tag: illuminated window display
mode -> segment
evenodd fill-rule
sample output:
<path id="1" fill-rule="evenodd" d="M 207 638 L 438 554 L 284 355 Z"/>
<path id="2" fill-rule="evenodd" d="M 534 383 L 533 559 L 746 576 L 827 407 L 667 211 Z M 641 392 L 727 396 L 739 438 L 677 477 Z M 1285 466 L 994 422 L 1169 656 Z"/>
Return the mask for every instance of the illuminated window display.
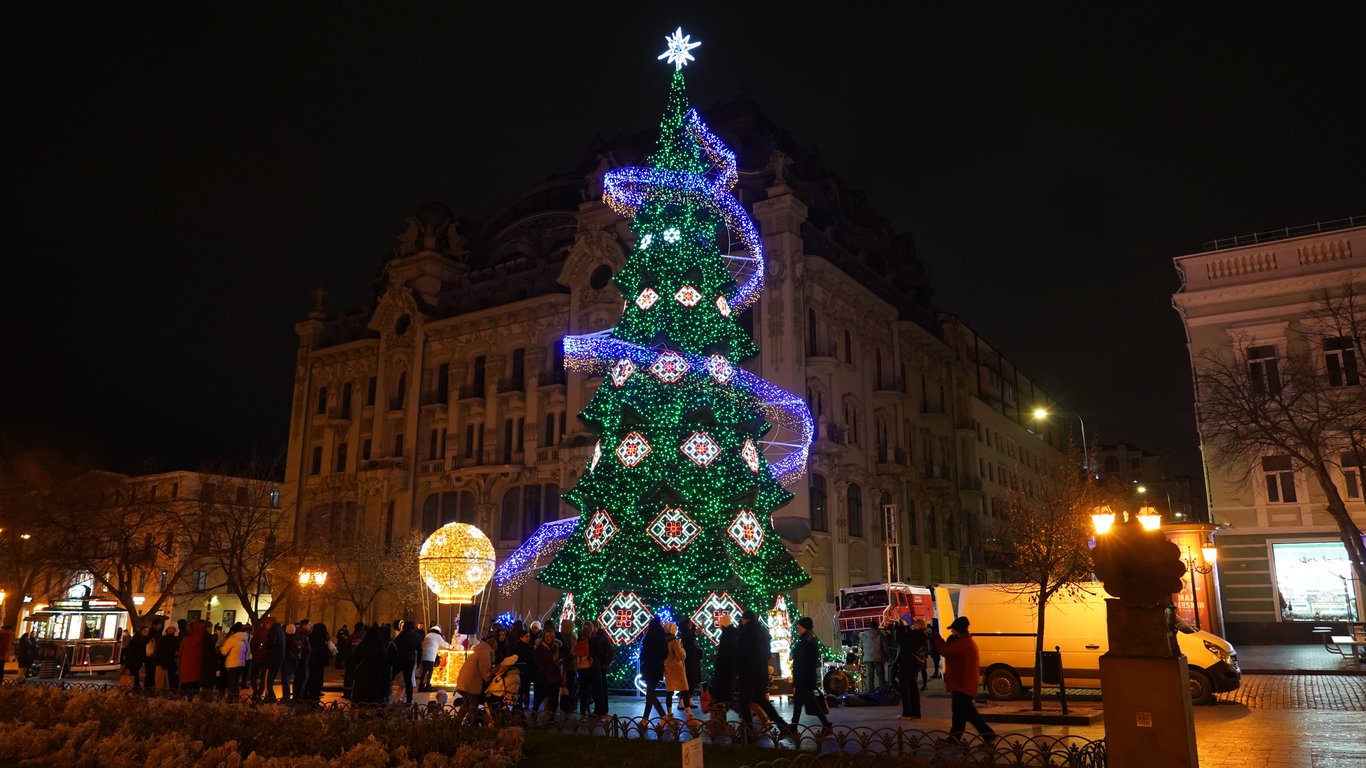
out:
<path id="1" fill-rule="evenodd" d="M 1358 596 L 1354 593 L 1351 568 L 1342 542 L 1325 542 L 1292 542 L 1271 544 L 1273 573 L 1280 599 L 1280 616 L 1283 621 L 1360 621 Z"/>

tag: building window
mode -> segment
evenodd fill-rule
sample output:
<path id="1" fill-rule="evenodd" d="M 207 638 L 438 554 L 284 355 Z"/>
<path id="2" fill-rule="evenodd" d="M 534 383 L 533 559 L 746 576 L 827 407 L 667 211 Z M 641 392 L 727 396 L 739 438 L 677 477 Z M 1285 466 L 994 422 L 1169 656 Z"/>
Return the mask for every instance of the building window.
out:
<path id="1" fill-rule="evenodd" d="M 192 575 L 192 591 L 197 592 L 202 592 L 206 591 L 207 585 L 207 572 L 203 571 L 195 571 Z"/>
<path id="2" fill-rule="evenodd" d="M 442 363 L 437 367 L 436 382 L 436 394 L 441 402 L 447 402 L 449 391 L 449 363 Z"/>
<path id="3" fill-rule="evenodd" d="M 321 446 L 315 446 L 312 451 L 310 470 L 310 475 L 320 475 L 323 457 L 323 450 Z"/>
<path id="4" fill-rule="evenodd" d="M 368 438 L 362 442 L 362 460 L 367 461 L 371 460 L 372 450 L 372 440 Z"/>
<path id="5" fill-rule="evenodd" d="M 405 437 L 404 433 L 399 433 L 395 436 L 394 451 L 394 457 L 402 457 L 404 454 L 404 447 Z"/>
<path id="6" fill-rule="evenodd" d="M 881 521 L 882 531 L 882 536 L 884 541 L 890 540 L 891 535 L 891 528 L 888 524 L 889 517 L 894 516 L 896 511 L 893 502 L 891 494 L 884 491 L 881 495 L 879 510 L 883 516 Z M 893 544 L 899 543 L 894 541 Z"/>
<path id="7" fill-rule="evenodd" d="M 249 490 L 246 485 L 236 487 L 235 495 L 235 503 L 240 506 L 246 506 L 249 502 Z"/>
<path id="8" fill-rule="evenodd" d="M 486 357 L 481 355 L 475 358 L 471 371 L 472 378 L 471 382 L 473 390 L 476 396 L 483 397 L 485 391 L 486 361 Z"/>
<path id="9" fill-rule="evenodd" d="M 513 420 L 505 419 L 502 440 L 502 464 L 512 464 L 513 442 Z"/>
<path id="10" fill-rule="evenodd" d="M 1340 457 L 1340 463 L 1344 475 L 1346 495 L 1348 499 L 1361 499 L 1363 495 L 1363 482 L 1366 478 L 1366 454 L 1360 455 L 1355 455 L 1351 453 L 1343 453 Z"/>
<path id="11" fill-rule="evenodd" d="M 373 376 L 368 378 L 365 405 L 370 406 L 376 405 L 375 404 L 377 393 L 377 377 Z"/>
<path id="12" fill-rule="evenodd" d="M 1118 457 L 1114 456 L 1106 456 L 1103 462 L 1103 471 L 1107 473 L 1118 473 L 1120 470 L 1120 461 Z"/>
<path id="13" fill-rule="evenodd" d="M 466 426 L 465 444 L 464 455 L 467 457 L 474 457 L 474 442 L 475 428 L 472 424 Z"/>
<path id="14" fill-rule="evenodd" d="M 1360 385 L 1360 372 L 1357 366 L 1355 350 L 1355 340 L 1349 336 L 1324 339 L 1323 346 L 1326 370 L 1330 386 L 1337 387 Z"/>
<path id="15" fill-rule="evenodd" d="M 861 488 L 856 484 L 850 484 L 847 491 L 848 523 L 849 535 L 860 537 L 864 536 L 863 527 L 863 515 L 861 495 Z"/>
<path id="16" fill-rule="evenodd" d="M 390 410 L 402 410 L 404 407 L 407 387 L 406 380 L 406 372 L 401 372 L 397 379 L 395 393 L 391 401 Z"/>
<path id="17" fill-rule="evenodd" d="M 273 489 L 269 491 L 269 504 L 272 509 L 279 509 L 281 502 L 281 491 L 278 489 Z"/>
<path id="18" fill-rule="evenodd" d="M 1280 617 L 1282 621 L 1353 622 L 1362 620 L 1353 589 L 1353 575 L 1343 543 L 1338 541 L 1271 543 L 1274 580 L 1279 596 Z"/>
<path id="19" fill-rule="evenodd" d="M 440 430 L 432 429 L 429 435 L 428 460 L 434 460 L 440 458 Z"/>
<path id="20" fill-rule="evenodd" d="M 542 446 L 547 447 L 557 444 L 556 433 L 555 429 L 556 423 L 556 414 L 552 413 L 548 413 L 545 418 Z"/>
<path id="21" fill-rule="evenodd" d="M 934 506 L 930 506 L 927 512 L 926 528 L 928 539 L 928 545 L 931 547 L 938 547 L 938 533 L 937 518 Z"/>
<path id="22" fill-rule="evenodd" d="M 161 569 L 158 576 L 158 591 L 164 593 L 167 588 L 169 575 L 167 571 Z"/>
<path id="23" fill-rule="evenodd" d="M 1293 503 L 1297 502 L 1293 464 L 1290 456 L 1271 456 L 1262 458 L 1262 464 L 1268 501 L 1272 503 Z"/>
<path id="24" fill-rule="evenodd" d="M 352 392 L 353 388 L 351 382 L 344 382 L 342 390 L 340 408 L 342 418 L 349 418 L 351 414 L 352 400 Z"/>
<path id="25" fill-rule="evenodd" d="M 346 467 L 348 456 L 348 445 L 345 441 L 338 444 L 336 455 L 335 469 L 334 471 L 340 473 L 346 471 Z"/>
<path id="26" fill-rule="evenodd" d="M 506 491 L 502 499 L 499 526 L 499 536 L 502 541 L 514 541 L 518 539 L 518 527 L 520 520 L 522 493 L 521 488 L 513 488 Z"/>
<path id="27" fill-rule="evenodd" d="M 853 360 L 852 339 L 851 333 L 847 328 L 844 332 L 844 341 L 845 359 L 846 363 L 852 364 Z"/>
<path id="28" fill-rule="evenodd" d="M 1251 386 L 1254 393 L 1258 395 L 1275 395 L 1279 393 L 1280 387 L 1277 350 L 1276 345 L 1265 345 L 1247 348 L 1247 353 Z"/>
<path id="29" fill-rule="evenodd" d="M 810 526 L 813 531 L 828 532 L 826 480 L 821 474 L 812 473 L 809 494 L 810 518 Z"/>
<path id="30" fill-rule="evenodd" d="M 316 414 L 321 415 L 326 414 L 327 404 L 327 387 L 324 386 L 319 388 L 317 395 Z"/>
<path id="31" fill-rule="evenodd" d="M 391 500 L 387 504 L 384 527 L 384 545 L 386 549 L 392 546 L 392 539 L 394 524 L 395 506 L 395 502 Z"/>
<path id="32" fill-rule="evenodd" d="M 817 317 L 814 309 L 809 309 L 807 320 L 807 355 L 814 356 L 819 353 L 817 321 Z"/>
<path id="33" fill-rule="evenodd" d="M 517 348 L 513 350 L 511 361 L 511 380 L 515 387 L 520 389 L 525 381 L 525 348 Z"/>

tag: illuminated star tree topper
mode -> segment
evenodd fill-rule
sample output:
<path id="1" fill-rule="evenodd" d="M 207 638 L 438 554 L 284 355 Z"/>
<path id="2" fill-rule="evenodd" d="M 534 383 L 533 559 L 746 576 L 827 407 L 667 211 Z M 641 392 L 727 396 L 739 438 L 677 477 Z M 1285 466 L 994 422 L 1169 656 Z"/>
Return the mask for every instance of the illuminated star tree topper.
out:
<path id="1" fill-rule="evenodd" d="M 683 35 L 679 26 L 673 34 L 665 37 L 668 47 L 665 52 L 658 56 L 656 60 L 664 60 L 675 66 L 677 72 L 690 62 L 696 60 L 691 51 L 700 46 L 701 42 L 690 42 L 690 35 Z"/>

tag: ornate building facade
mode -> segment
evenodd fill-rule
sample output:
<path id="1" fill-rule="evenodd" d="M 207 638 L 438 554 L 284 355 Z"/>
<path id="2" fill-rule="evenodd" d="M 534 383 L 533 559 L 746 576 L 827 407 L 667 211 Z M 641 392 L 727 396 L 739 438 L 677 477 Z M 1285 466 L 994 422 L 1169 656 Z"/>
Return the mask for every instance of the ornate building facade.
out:
<path id="1" fill-rule="evenodd" d="M 492 537 L 501 562 L 544 522 L 578 514 L 558 499 L 588 463 L 594 440 L 576 419 L 602 378 L 563 370 L 560 339 L 612 327 L 624 302 L 609 278 L 623 266 L 632 235 L 624 222 L 601 202 L 601 174 L 644 157 L 654 136 L 643 134 L 600 145 L 577 172 L 541 183 L 481 222 L 463 222 L 438 202 L 421 206 L 400 238 L 372 304 L 350 311 L 330 311 L 322 301 L 296 328 L 299 338 L 284 494 L 300 537 L 371 535 L 387 542 L 452 521 L 474 523 Z M 977 482 L 978 423 L 990 418 L 1019 441 L 1053 450 L 1020 416 L 1047 398 L 1030 384 L 1005 392 L 963 387 L 978 375 L 976 352 L 963 347 L 963 325 L 942 319 L 932 304 L 928 272 L 908 236 L 898 234 L 863 199 L 743 99 L 707 113 L 708 124 L 740 155 L 739 196 L 758 224 L 768 256 L 764 295 L 742 318 L 763 352 L 744 367 L 791 392 L 805 392 L 818 429 L 806 478 L 774 522 L 813 581 L 796 595 L 810 615 L 830 611 L 841 586 L 887 579 L 889 558 L 899 580 L 926 584 L 975 578 L 982 558 L 980 532 L 989 526 L 983 485 Z M 533 582 L 511 595 L 498 595 L 484 611 L 541 614 L 557 599 Z"/>
<path id="2" fill-rule="evenodd" d="M 1213 249 L 1173 259 L 1183 285 L 1172 301 L 1185 326 L 1193 366 L 1200 367 L 1205 353 L 1226 351 L 1247 367 L 1247 378 L 1258 395 L 1278 391 L 1291 355 L 1313 366 L 1317 392 L 1337 391 L 1347 401 L 1366 402 L 1361 372 L 1362 338 L 1349 338 L 1323 315 L 1320 292 L 1366 285 L 1366 229 L 1359 218 L 1332 227 L 1314 226 L 1215 243 Z M 1363 587 L 1353 575 L 1339 528 L 1327 511 L 1327 496 L 1313 470 L 1296 457 L 1273 451 L 1248 464 L 1224 458 L 1202 433 L 1202 449 L 1210 522 L 1218 526 L 1218 585 L 1228 637 L 1235 642 L 1308 642 L 1312 625 L 1334 622 L 1360 622 Z M 1357 530 L 1366 527 L 1366 500 L 1363 496 L 1366 456 L 1347 450 L 1330 456 L 1327 480 L 1335 485 Z M 1332 433 L 1331 425 L 1320 422 L 1302 425 Z M 1197 415 L 1203 407 L 1202 393 L 1197 386 L 1195 400 Z M 1356 312 L 1361 312 L 1361 293 L 1356 294 Z M 1327 438 L 1342 445 L 1341 434 Z"/>

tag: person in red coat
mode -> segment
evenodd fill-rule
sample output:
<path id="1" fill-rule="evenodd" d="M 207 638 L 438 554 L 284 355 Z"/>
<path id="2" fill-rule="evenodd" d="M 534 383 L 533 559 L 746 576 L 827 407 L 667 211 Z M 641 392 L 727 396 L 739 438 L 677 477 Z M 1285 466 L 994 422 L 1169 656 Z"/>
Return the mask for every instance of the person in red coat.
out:
<path id="1" fill-rule="evenodd" d="M 205 640 L 205 627 L 202 621 L 196 620 L 189 623 L 185 635 L 180 644 L 180 685 L 181 689 L 194 690 L 200 688 L 203 680 L 203 667 Z"/>
<path id="2" fill-rule="evenodd" d="M 970 623 L 966 616 L 958 616 L 950 626 L 950 637 L 948 642 L 934 634 L 934 643 L 946 663 L 944 675 L 946 687 L 950 691 L 952 719 L 948 737 L 958 742 L 961 738 L 967 723 L 971 723 L 982 738 L 990 742 L 995 740 L 996 734 L 984 721 L 975 706 L 975 698 L 980 687 L 980 662 L 978 649 L 969 632 Z"/>

